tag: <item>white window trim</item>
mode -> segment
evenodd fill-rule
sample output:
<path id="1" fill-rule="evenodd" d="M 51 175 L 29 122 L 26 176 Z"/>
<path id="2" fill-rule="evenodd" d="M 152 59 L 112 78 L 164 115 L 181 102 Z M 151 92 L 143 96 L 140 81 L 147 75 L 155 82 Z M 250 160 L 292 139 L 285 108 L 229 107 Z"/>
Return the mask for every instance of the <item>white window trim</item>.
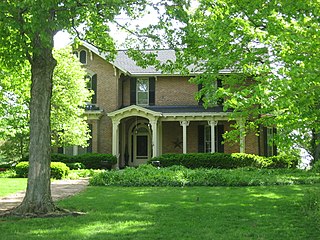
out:
<path id="1" fill-rule="evenodd" d="M 136 101 L 137 105 L 142 106 L 148 106 L 149 104 L 149 91 L 150 93 L 149 79 L 147 78 L 137 78 L 136 85 Z M 138 86 L 139 80 L 146 80 L 147 84 L 147 92 L 146 90 L 147 96 L 147 102 L 148 103 L 144 104 L 139 103 L 139 94 L 140 92 L 144 93 L 146 92 L 138 91 Z"/>

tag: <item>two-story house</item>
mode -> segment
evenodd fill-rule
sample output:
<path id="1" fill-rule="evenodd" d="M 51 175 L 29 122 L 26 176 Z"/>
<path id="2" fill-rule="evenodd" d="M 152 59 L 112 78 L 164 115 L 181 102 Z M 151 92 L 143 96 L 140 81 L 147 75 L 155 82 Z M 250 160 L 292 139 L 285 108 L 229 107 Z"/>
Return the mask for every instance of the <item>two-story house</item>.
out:
<path id="1" fill-rule="evenodd" d="M 223 133 L 230 130 L 233 122 L 229 120 L 230 112 L 224 112 L 221 105 L 205 109 L 195 98 L 195 93 L 199 90 L 198 86 L 189 82 L 190 76 L 182 76 L 178 74 L 164 74 L 152 67 L 144 68 L 137 66 L 135 62 L 126 55 L 126 51 L 118 51 L 116 59 L 112 62 L 108 62 L 103 54 L 90 44 L 83 42 L 82 46 L 75 52 L 86 69 L 90 82 L 89 86 L 94 92 L 91 105 L 87 107 L 86 114 L 91 131 L 92 138 L 88 148 L 76 147 L 65 149 L 65 153 L 74 154 L 85 152 L 113 153 L 118 159 L 118 167 L 135 166 L 146 162 L 150 158 L 166 153 L 222 152 L 226 153 L 243 152 L 264 155 L 273 155 L 274 148 L 267 145 L 267 137 L 273 133 L 271 129 L 262 131 L 258 137 L 253 133 L 240 137 L 240 143 L 223 142 Z M 174 60 L 175 56 L 173 50 L 157 50 L 158 58 L 164 61 L 168 59 Z M 229 74 L 227 70 L 220 74 Z"/>

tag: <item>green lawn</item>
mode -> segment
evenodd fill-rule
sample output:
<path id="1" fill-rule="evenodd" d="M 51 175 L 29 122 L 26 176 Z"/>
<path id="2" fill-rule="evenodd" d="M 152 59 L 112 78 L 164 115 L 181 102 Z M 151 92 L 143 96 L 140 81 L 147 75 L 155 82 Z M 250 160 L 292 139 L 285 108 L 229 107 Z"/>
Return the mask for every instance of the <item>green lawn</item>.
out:
<path id="1" fill-rule="evenodd" d="M 233 239 L 282 239 L 319 239 L 319 230 L 301 210 L 301 202 L 306 191 L 319 188 L 320 185 L 300 185 L 296 186 L 248 187 L 190 187 L 186 188 L 162 187 L 90 187 L 84 192 L 76 196 L 60 201 L 59 206 L 74 210 L 86 212 L 85 216 L 44 219 L 16 219 L 12 218 L 0 219 L 0 240 L 39 239 L 53 240 L 108 239 L 165 239 L 190 239 L 203 240 L 220 239 L 224 240 Z"/>
<path id="2" fill-rule="evenodd" d="M 24 190 L 26 189 L 27 179 L 25 178 L 0 178 L 0 197 L 1 197 L 14 193 L 18 191 Z M 1 240 L 1 236 L 0 238 Z"/>

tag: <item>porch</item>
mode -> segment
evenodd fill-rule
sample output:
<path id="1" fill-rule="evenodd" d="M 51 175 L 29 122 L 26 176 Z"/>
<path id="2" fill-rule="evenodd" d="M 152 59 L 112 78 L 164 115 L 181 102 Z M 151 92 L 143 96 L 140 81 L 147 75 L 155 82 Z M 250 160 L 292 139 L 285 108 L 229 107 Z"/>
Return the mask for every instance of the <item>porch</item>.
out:
<path id="1" fill-rule="evenodd" d="M 222 135 L 230 124 L 228 118 L 230 113 L 224 112 L 219 108 L 204 109 L 203 107 L 193 106 L 162 106 L 144 107 L 132 105 L 107 114 L 112 120 L 112 154 L 116 156 L 118 160 L 117 167 L 122 168 L 126 166 L 137 166 L 146 162 L 153 157 L 158 156 L 164 153 L 218 152 L 233 151 L 224 148 Z M 244 152 L 245 146 L 245 142 L 244 137 L 240 139 L 240 144 L 236 152 Z"/>

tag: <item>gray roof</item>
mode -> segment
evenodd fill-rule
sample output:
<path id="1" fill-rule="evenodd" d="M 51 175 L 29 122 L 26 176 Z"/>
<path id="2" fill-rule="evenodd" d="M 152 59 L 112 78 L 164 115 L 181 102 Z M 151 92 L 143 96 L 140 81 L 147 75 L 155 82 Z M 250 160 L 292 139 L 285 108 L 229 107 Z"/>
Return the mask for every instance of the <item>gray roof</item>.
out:
<path id="1" fill-rule="evenodd" d="M 125 50 L 120 50 L 117 55 L 115 61 L 113 62 L 115 66 L 117 66 L 121 69 L 125 69 L 131 75 L 162 75 L 162 72 L 154 67 L 150 66 L 146 68 L 143 68 L 139 66 L 137 66 L 136 62 L 129 57 L 128 58 L 127 51 Z M 176 58 L 174 50 L 170 50 L 166 49 L 167 50 L 148 50 L 143 52 L 147 54 L 150 53 L 157 53 L 157 58 L 161 63 L 165 63 L 168 59 L 174 62 Z"/>
<path id="2" fill-rule="evenodd" d="M 119 50 L 114 61 L 110 62 L 112 64 L 120 70 L 126 74 L 133 76 L 146 76 L 169 75 L 182 75 L 178 73 L 174 74 L 164 74 L 162 71 L 150 66 L 145 68 L 138 66 L 135 61 L 130 58 L 127 54 L 127 50 Z M 157 58 L 162 64 L 169 60 L 173 62 L 176 60 L 175 51 L 168 49 L 162 49 L 158 50 L 146 50 L 143 52 L 148 53 L 148 52 L 157 54 Z M 97 48 L 90 44 L 86 42 L 82 41 L 82 45 L 90 50 L 102 58 L 106 60 L 107 58 L 107 54 L 100 52 Z M 201 73 L 193 71 L 194 66 L 188 66 L 189 69 L 192 74 L 193 75 Z M 229 73 L 232 71 L 225 69 L 220 71 L 220 73 Z"/>

